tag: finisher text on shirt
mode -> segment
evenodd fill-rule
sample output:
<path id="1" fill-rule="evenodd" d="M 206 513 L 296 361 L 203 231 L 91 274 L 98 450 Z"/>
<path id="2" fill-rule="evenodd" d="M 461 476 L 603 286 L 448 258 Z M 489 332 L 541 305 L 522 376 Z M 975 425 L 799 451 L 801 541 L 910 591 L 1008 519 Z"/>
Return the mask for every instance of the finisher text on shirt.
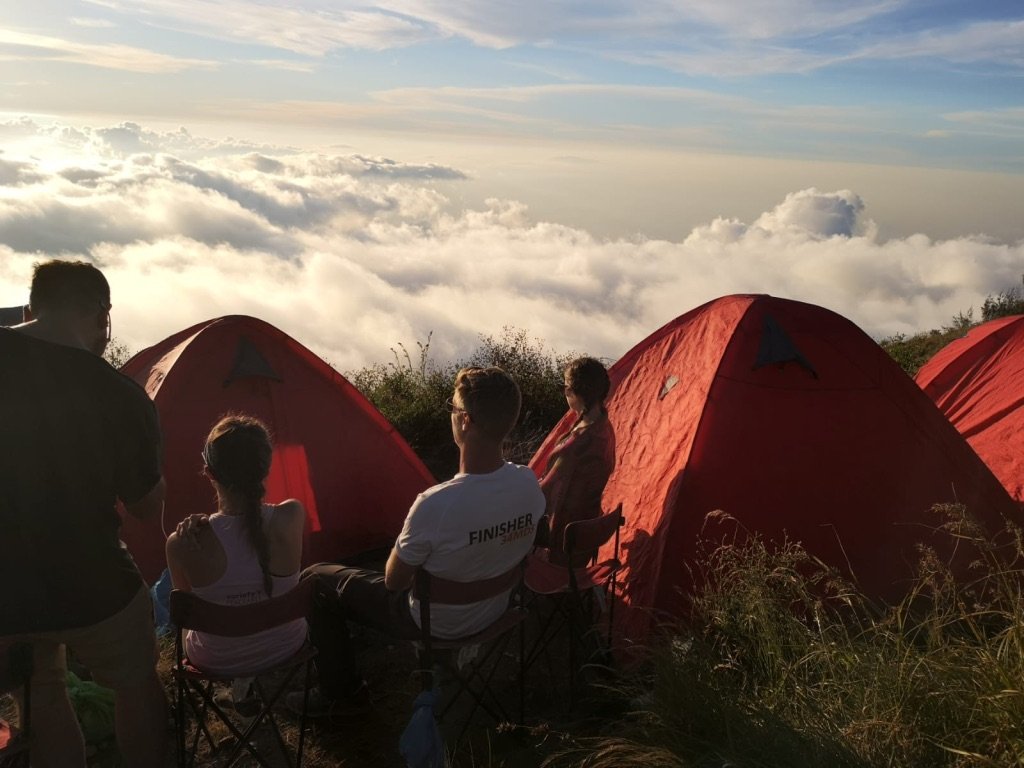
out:
<path id="1" fill-rule="evenodd" d="M 504 543 L 521 538 L 529 533 L 533 528 L 533 514 L 525 514 L 513 519 L 505 521 L 493 526 L 469 532 L 469 545 L 484 542 L 501 536 Z"/>

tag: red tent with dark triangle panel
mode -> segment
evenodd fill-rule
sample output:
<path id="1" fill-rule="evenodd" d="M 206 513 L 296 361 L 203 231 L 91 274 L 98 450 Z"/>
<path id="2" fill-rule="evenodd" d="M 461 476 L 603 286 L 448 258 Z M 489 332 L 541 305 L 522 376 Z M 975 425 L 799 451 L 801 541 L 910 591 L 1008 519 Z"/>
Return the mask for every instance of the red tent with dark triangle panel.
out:
<path id="1" fill-rule="evenodd" d="M 1014 315 L 993 320 L 971 329 L 966 336 L 949 344 L 937 353 L 921 368 L 916 377 L 918 384 L 965 438 L 1017 502 L 1024 503 L 1024 315 Z"/>
<path id="2" fill-rule="evenodd" d="M 392 544 L 416 495 L 433 483 L 433 477 L 390 423 L 337 371 L 298 342 L 266 322 L 248 316 L 228 316 L 200 323 L 136 354 L 121 370 L 144 387 L 157 406 L 164 442 L 164 472 L 168 490 L 163 521 L 140 522 L 126 516 L 122 536 L 147 581 L 153 582 L 165 567 L 164 538 L 185 515 L 213 512 L 217 509 L 215 495 L 202 470 L 201 451 L 210 428 L 224 414 L 235 411 L 257 416 L 270 427 L 275 443 L 272 468 L 265 486 L 268 503 L 295 497 L 304 504 L 308 516 L 302 563 L 339 559 Z"/>
<path id="3" fill-rule="evenodd" d="M 990 525 L 1001 526 L 1003 517 L 1017 510 L 1001 485 L 929 399 L 874 341 L 843 317 L 819 306 L 761 295 L 737 295 L 717 299 L 682 315 L 647 337 L 610 368 L 612 387 L 607 406 L 616 435 L 616 466 L 603 494 L 606 511 L 623 503 L 623 602 L 621 630 L 631 640 L 643 640 L 653 619 L 678 615 L 684 605 L 681 594 L 692 585 L 691 569 L 702 530 L 713 539 L 727 532 L 705 516 L 721 509 L 747 529 L 777 542 L 787 536 L 826 562 L 854 575 L 865 592 L 885 599 L 900 595 L 913 571 L 916 543 L 948 544 L 935 529 L 940 522 L 930 510 L 935 503 L 961 501 Z M 541 446 L 530 465 L 542 474 L 552 448 L 573 422 L 568 413 Z"/>

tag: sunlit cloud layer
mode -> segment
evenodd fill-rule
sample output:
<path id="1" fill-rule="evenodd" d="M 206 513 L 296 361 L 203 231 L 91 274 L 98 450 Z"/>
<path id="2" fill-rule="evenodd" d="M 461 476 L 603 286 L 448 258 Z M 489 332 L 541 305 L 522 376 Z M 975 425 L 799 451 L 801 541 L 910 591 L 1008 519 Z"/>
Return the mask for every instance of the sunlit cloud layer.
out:
<path id="1" fill-rule="evenodd" d="M 614 359 L 666 321 L 709 299 L 732 293 L 755 292 L 806 300 L 845 314 L 875 337 L 936 327 L 1020 279 L 1024 243 L 1000 244 L 981 236 L 935 241 L 924 235 L 882 241 L 871 219 L 871 205 L 853 190 L 796 189 L 751 221 L 719 217 L 695 228 L 680 242 L 650 239 L 597 239 L 584 230 L 534 218 L 526 206 L 512 199 L 492 199 L 479 208 L 460 208 L 438 190 L 437 183 L 457 184 L 466 174 L 457 168 L 354 154 L 313 154 L 289 148 L 206 141 L 183 131 L 162 133 L 131 124 L 97 129 L 41 125 L 26 120 L 0 125 L 7 146 L 58 146 L 41 161 L 42 153 L 0 153 L 0 306 L 24 302 L 33 262 L 51 256 L 89 259 L 102 268 L 113 286 L 115 335 L 136 350 L 198 321 L 227 314 L 252 314 L 279 326 L 344 371 L 389 359 L 391 346 L 433 338 L 432 350 L 442 359 L 472 351 L 480 334 L 499 334 L 504 326 L 522 328 L 557 351 L 585 351 Z"/>

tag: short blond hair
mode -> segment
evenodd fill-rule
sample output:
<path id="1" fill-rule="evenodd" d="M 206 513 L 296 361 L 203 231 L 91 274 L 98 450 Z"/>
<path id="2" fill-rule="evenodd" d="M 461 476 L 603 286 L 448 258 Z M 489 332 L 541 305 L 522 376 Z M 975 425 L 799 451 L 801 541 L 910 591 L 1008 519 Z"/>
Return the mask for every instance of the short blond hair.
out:
<path id="1" fill-rule="evenodd" d="M 518 385 L 508 373 L 499 367 L 470 367 L 459 370 L 455 380 L 455 390 L 459 395 L 463 406 L 474 422 L 488 438 L 500 443 L 509 434 L 517 422 L 521 406 L 521 395 Z"/>

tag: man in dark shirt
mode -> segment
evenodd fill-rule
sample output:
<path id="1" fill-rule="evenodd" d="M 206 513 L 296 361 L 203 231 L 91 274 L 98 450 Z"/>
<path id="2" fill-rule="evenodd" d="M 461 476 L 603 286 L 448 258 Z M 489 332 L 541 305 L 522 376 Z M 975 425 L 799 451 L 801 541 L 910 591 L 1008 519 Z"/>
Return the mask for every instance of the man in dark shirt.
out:
<path id="1" fill-rule="evenodd" d="M 100 271 L 86 262 L 52 261 L 36 265 L 31 288 L 29 323 L 0 331 L 0 421 L 4 438 L 0 443 L 0 642 L 27 638 L 34 646 L 32 759 L 35 766 L 85 766 L 85 748 L 65 687 L 65 647 L 69 648 L 99 683 L 115 690 L 116 739 L 128 766 L 162 765 L 166 730 L 165 698 L 155 669 L 156 649 L 149 592 L 118 534 L 120 521 L 115 507 L 119 498 L 129 513 L 143 520 L 161 513 L 165 488 L 160 470 L 160 437 L 155 408 L 143 390 L 101 358 L 109 337 L 110 288 Z"/>

